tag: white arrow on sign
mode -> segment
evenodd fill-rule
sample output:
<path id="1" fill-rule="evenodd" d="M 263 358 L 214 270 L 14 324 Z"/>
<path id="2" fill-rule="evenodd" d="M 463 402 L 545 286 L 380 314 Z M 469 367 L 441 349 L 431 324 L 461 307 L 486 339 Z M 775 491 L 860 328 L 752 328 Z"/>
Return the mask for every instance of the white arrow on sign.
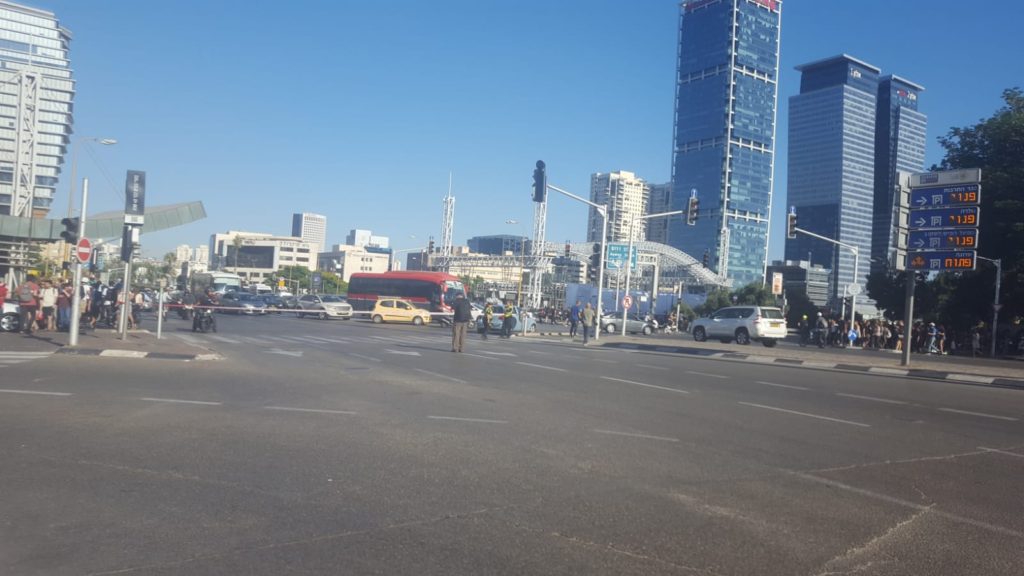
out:
<path id="1" fill-rule="evenodd" d="M 922 206 L 926 204 L 927 202 L 927 198 L 923 197 L 919 198 L 917 203 Z"/>
<path id="2" fill-rule="evenodd" d="M 926 218 L 920 217 L 915 222 L 915 226 L 921 227 L 925 225 L 927 222 Z"/>
<path id="3" fill-rule="evenodd" d="M 386 349 L 385 351 L 392 354 L 404 355 L 413 356 L 420 356 L 420 353 L 415 351 L 399 351 L 390 349 Z"/>
<path id="4" fill-rule="evenodd" d="M 914 244 L 916 248 L 923 248 L 925 244 L 924 240 L 920 239 L 914 243 Z"/>
<path id="5" fill-rule="evenodd" d="M 267 350 L 266 353 L 276 354 L 289 356 L 296 357 L 300 357 L 303 355 L 303 351 L 296 351 L 284 350 L 277 348 L 272 348 L 274 349 Z"/>

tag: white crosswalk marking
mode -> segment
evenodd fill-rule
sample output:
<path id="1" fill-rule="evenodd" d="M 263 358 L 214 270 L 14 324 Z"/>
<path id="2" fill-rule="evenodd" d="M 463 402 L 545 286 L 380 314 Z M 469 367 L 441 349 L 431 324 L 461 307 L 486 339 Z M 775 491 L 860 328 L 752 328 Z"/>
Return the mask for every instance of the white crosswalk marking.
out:
<path id="1" fill-rule="evenodd" d="M 268 340 L 244 336 L 240 336 L 241 339 L 247 342 L 252 343 L 263 345 L 271 344 Z"/>
<path id="2" fill-rule="evenodd" d="M 42 352 L 33 352 L 29 351 L 23 352 L 17 352 L 5 351 L 0 353 L 0 366 L 12 365 L 50 356 L 53 352 L 52 351 Z"/>
<path id="3" fill-rule="evenodd" d="M 237 344 L 241 343 L 240 341 L 233 339 L 221 336 L 215 335 L 207 335 L 208 338 L 219 341 L 227 343 Z"/>

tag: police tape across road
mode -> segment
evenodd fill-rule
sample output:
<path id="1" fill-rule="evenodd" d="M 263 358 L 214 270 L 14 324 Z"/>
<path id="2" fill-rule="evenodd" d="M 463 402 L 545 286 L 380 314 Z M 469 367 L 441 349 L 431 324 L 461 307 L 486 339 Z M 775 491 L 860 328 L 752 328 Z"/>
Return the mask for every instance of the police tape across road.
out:
<path id="1" fill-rule="evenodd" d="M 192 310 L 206 309 L 228 311 L 235 311 L 246 314 L 265 314 L 290 312 L 295 314 L 316 315 L 326 310 L 320 309 L 280 308 L 265 307 L 263 308 L 251 308 L 239 306 L 213 306 L 175 303 L 166 303 L 161 306 L 166 309 L 182 308 Z M 370 316 L 374 311 L 359 311 L 353 310 L 348 313 L 336 314 L 326 313 L 330 317 L 344 317 L 360 315 Z M 442 317 L 449 317 L 453 316 L 453 312 L 429 312 L 431 318 Z"/>

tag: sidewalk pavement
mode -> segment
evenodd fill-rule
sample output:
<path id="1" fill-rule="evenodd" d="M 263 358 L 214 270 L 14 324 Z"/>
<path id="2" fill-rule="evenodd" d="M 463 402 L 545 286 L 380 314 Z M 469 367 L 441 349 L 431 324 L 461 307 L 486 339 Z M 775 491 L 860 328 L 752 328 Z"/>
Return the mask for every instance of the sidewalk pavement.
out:
<path id="1" fill-rule="evenodd" d="M 1017 360 L 989 359 L 975 359 L 959 356 L 935 356 L 912 354 L 910 368 L 901 367 L 901 355 L 888 351 L 863 350 L 858 348 L 836 349 L 801 348 L 785 345 L 768 348 L 756 342 L 746 346 L 716 341 L 695 342 L 689 334 L 639 336 L 622 336 L 602 333 L 597 345 L 646 351 L 685 354 L 720 359 L 777 364 L 798 367 L 862 372 L 886 376 L 902 376 L 1011 387 L 1024 389 L 1024 362 Z M 568 336 L 568 331 L 538 329 L 537 336 Z"/>
<path id="2" fill-rule="evenodd" d="M 0 335 L 0 349 L 13 352 L 46 350 L 61 354 L 127 358 L 139 358 L 188 361 L 205 360 L 213 360 L 222 358 L 212 349 L 190 344 L 180 339 L 171 337 L 166 328 L 158 341 L 156 332 L 144 329 L 129 331 L 123 341 L 118 332 L 110 329 L 87 329 L 80 333 L 77 347 L 68 347 L 69 333 L 62 332 L 37 331 L 32 336 L 10 333 Z"/>

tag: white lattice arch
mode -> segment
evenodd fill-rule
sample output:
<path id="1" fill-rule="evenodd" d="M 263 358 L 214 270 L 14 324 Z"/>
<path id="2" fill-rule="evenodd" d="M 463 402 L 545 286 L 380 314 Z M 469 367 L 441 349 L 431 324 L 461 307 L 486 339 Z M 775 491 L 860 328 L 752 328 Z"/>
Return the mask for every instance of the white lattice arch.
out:
<path id="1" fill-rule="evenodd" d="M 634 243 L 638 252 L 656 255 L 658 259 L 662 277 L 682 277 L 686 284 L 727 287 L 731 287 L 731 280 L 721 277 L 713 271 L 702 266 L 700 261 L 686 253 L 673 247 L 655 242 L 645 241 Z M 595 242 L 584 242 L 569 244 L 570 253 L 585 262 L 600 244 Z M 557 252 L 565 248 L 565 244 L 547 243 L 548 252 Z"/>

